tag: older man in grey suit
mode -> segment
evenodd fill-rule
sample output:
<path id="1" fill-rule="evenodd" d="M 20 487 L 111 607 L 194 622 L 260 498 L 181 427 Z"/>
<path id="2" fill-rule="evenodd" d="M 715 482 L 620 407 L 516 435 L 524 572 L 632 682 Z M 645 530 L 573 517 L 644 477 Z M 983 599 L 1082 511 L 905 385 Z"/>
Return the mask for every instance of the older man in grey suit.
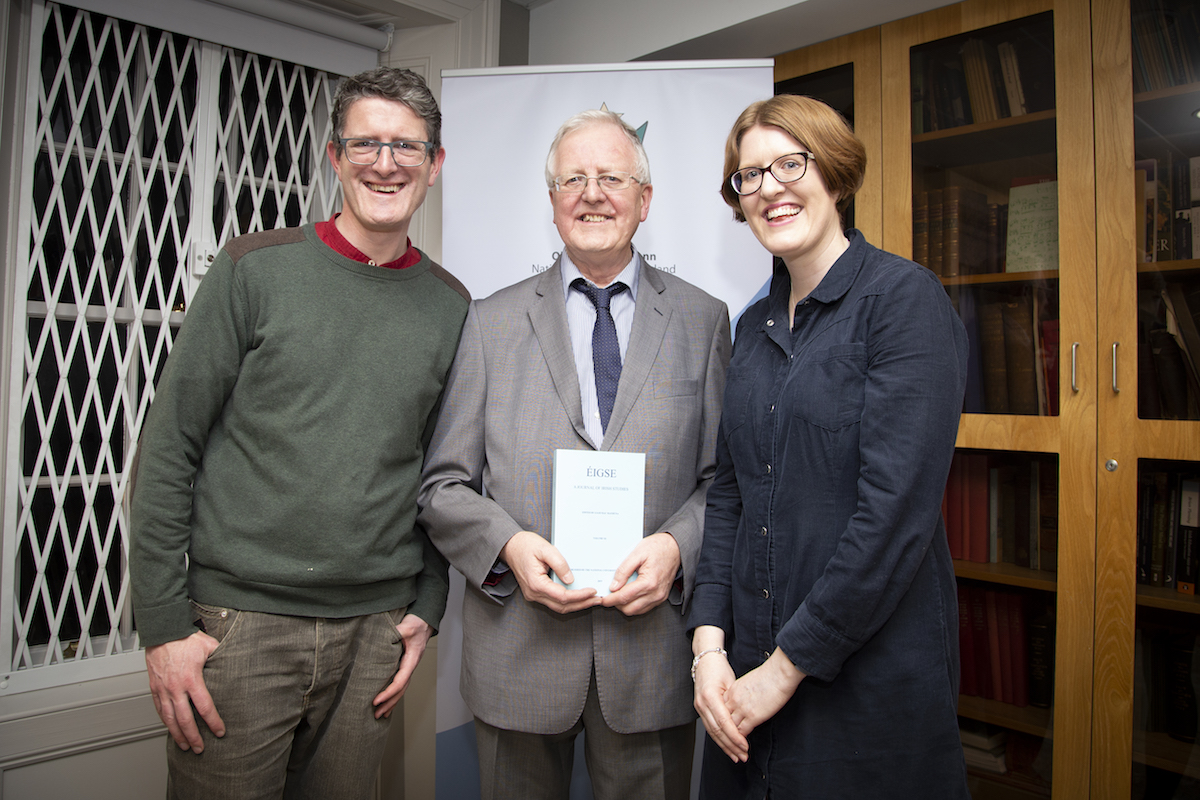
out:
<path id="1" fill-rule="evenodd" d="M 632 246 L 633 234 L 648 214 L 652 193 L 648 161 L 637 133 L 613 113 L 589 110 L 565 122 L 552 143 L 545 170 L 555 219 L 566 250 L 549 270 L 475 303 L 470 310 L 426 464 L 419 515 L 432 540 L 467 579 L 461 692 L 476 718 L 483 796 L 489 800 L 568 797 L 575 737 L 585 729 L 585 755 L 597 800 L 688 797 L 694 732 L 689 650 L 682 613 L 693 584 L 731 341 L 726 305 L 678 278 L 650 268 Z M 644 536 L 617 568 L 607 595 L 558 585 L 550 572 L 573 584 L 570 565 L 550 542 L 553 457 L 556 449 L 638 452 L 646 455 Z"/>

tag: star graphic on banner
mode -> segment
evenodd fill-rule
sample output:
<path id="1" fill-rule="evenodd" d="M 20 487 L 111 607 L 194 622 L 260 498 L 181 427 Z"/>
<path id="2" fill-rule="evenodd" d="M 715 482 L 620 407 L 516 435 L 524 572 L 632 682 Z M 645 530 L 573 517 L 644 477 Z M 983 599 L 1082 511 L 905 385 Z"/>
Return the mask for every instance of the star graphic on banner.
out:
<path id="1" fill-rule="evenodd" d="M 640 140 L 644 143 L 645 132 L 646 132 L 648 125 L 648 121 L 637 128 L 636 132 Z M 619 117 L 623 117 L 623 112 L 611 112 L 607 107 L 606 102 L 603 102 L 599 110 L 603 111 L 613 113 Z"/>

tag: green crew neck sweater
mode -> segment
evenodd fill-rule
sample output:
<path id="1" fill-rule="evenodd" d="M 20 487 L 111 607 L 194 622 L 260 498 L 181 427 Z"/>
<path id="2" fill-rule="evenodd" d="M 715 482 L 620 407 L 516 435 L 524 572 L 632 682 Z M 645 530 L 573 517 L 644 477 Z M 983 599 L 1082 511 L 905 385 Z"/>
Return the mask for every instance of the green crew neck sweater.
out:
<path id="1" fill-rule="evenodd" d="M 300 616 L 342 618 L 404 607 L 436 628 L 445 609 L 448 568 L 415 523 L 421 467 L 447 373 L 455 353 L 470 297 L 460 283 L 422 253 L 420 262 L 403 270 L 384 269 L 343 257 L 318 240 L 312 225 L 241 236 L 222 249 L 196 294 L 170 354 L 142 432 L 132 510 L 130 567 L 137 626 L 142 643 L 148 646 L 184 637 L 195 631 L 189 600 L 237 609 Z"/>

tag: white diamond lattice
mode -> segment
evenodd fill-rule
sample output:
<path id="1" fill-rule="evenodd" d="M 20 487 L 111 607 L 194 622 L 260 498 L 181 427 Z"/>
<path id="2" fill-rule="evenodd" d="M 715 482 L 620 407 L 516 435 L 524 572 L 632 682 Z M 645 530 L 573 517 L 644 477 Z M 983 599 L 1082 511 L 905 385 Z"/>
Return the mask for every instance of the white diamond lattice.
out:
<path id="1" fill-rule="evenodd" d="M 32 47 L 29 75 L 32 91 L 25 137 L 25 173 L 19 212 L 29 231 L 18 266 L 25 334 L 14 344 L 23 370 L 19 397 L 14 393 L 9 423 L 21 442 L 5 488 L 3 585 L 8 587 L 0 627 L 0 652 L 14 672 L 137 650 L 127 574 L 128 498 L 138 434 L 167 354 L 197 283 L 188 266 L 236 234 L 327 218 L 340 202 L 340 187 L 323 153 L 329 135 L 329 109 L 336 76 L 56 4 L 35 4 L 35 26 L 42 34 Z"/>

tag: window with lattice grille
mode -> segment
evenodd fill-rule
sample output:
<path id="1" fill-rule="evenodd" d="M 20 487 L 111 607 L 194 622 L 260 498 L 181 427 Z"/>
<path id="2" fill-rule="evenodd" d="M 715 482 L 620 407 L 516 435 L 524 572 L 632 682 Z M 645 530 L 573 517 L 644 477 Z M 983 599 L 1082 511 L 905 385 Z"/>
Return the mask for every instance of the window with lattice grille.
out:
<path id="1" fill-rule="evenodd" d="M 338 76 L 52 3 L 35 3 L 19 205 L 17 285 L 9 427 L 16 439 L 5 474 L 0 609 L 0 658 L 4 659 L 2 692 L 37 688 L 140 668 L 127 573 L 128 501 L 137 437 L 171 344 L 209 259 L 224 242 L 238 234 L 328 218 L 340 202 L 338 182 L 323 153 L 329 135 L 329 106 Z"/>

